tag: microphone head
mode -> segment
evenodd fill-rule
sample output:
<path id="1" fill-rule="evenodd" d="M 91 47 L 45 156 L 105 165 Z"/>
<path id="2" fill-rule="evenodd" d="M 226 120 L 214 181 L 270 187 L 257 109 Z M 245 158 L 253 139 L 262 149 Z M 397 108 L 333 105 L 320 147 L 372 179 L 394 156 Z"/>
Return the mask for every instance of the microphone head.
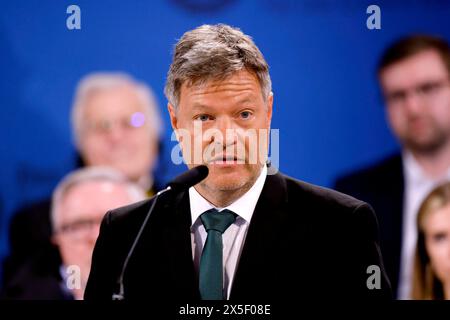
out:
<path id="1" fill-rule="evenodd" d="M 195 185 L 203 180 L 208 176 L 209 170 L 206 165 L 201 165 L 193 168 L 185 172 L 178 176 L 167 185 L 173 190 L 180 191 L 178 190 L 187 189 Z"/>

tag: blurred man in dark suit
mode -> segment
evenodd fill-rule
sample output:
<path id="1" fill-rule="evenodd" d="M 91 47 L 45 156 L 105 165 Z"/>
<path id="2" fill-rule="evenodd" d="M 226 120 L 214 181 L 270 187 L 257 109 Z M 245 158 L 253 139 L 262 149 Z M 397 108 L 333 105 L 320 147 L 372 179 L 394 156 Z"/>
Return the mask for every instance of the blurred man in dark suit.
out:
<path id="1" fill-rule="evenodd" d="M 382 56 L 378 69 L 378 76 L 386 104 L 386 112 L 390 127 L 402 146 L 401 153 L 392 156 L 372 166 L 338 179 L 335 186 L 336 189 L 366 201 L 373 206 L 378 215 L 381 233 L 381 246 L 387 271 L 397 298 L 408 299 L 411 291 L 413 258 L 417 234 L 415 226 L 418 208 L 423 199 L 433 187 L 450 177 L 450 50 L 448 44 L 442 39 L 431 36 L 420 35 L 403 38 L 391 45 Z"/>
<path id="2" fill-rule="evenodd" d="M 276 299 L 343 299 L 390 298 L 390 290 L 378 246 L 376 220 L 372 209 L 365 203 L 345 195 L 290 178 L 280 173 L 269 174 L 266 166 L 268 139 L 272 115 L 273 98 L 268 66 L 262 54 L 250 38 L 238 29 L 225 25 L 204 25 L 184 34 L 177 44 L 165 87 L 171 121 L 180 143 L 184 158 L 189 167 L 204 163 L 209 169 L 209 176 L 194 187 L 161 195 L 129 259 L 123 278 L 124 299 L 183 301 L 234 299 L 258 301 L 270 301 Z M 86 299 L 110 300 L 119 290 L 118 281 L 125 260 L 150 207 L 157 200 L 153 199 L 144 202 L 109 212 L 104 219 L 94 252 L 92 266 L 85 295 Z M 369 280 L 372 267 L 375 271 L 376 284 Z"/>

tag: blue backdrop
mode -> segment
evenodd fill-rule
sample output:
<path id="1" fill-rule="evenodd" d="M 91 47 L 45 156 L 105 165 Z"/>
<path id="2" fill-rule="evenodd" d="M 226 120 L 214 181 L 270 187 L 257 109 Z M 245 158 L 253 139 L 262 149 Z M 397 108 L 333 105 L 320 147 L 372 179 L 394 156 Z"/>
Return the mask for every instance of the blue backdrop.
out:
<path id="1" fill-rule="evenodd" d="M 75 167 L 74 148 L 71 142 L 69 115 L 74 88 L 78 80 L 87 73 L 100 70 L 118 70 L 128 72 L 152 86 L 157 94 L 166 125 L 165 148 L 158 175 L 164 182 L 185 169 L 170 163 L 171 134 L 163 89 L 174 43 L 186 31 L 204 23 L 225 23 L 240 27 L 246 33 L 251 35 L 264 54 L 270 66 L 275 98 L 272 128 L 280 128 L 280 166 L 282 171 L 297 178 L 329 187 L 337 175 L 369 163 L 394 151 L 397 146 L 385 123 L 384 112 L 374 73 L 378 57 L 387 44 L 397 37 L 413 32 L 428 32 L 450 38 L 450 2 L 437 0 L 417 1 L 307 0 L 157 0 L 153 1 L 33 0 L 2 1 L 0 5 L 0 120 L 0 258 L 7 253 L 7 225 L 13 212 L 19 207 L 48 196 L 61 177 Z M 369 30 L 366 26 L 367 6 L 376 3 L 381 9 L 381 30 Z M 81 30 L 68 30 L 66 9 L 73 3 L 81 8 Z"/>

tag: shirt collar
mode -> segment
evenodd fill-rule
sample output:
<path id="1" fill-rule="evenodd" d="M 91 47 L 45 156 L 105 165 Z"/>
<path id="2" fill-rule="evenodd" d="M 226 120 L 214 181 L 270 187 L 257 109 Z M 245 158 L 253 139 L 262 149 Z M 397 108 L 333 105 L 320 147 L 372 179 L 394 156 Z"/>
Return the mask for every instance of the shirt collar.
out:
<path id="1" fill-rule="evenodd" d="M 251 188 L 247 192 L 234 202 L 227 207 L 221 208 L 216 207 L 199 194 L 197 190 L 193 187 L 189 188 L 189 193 L 192 227 L 201 214 L 210 209 L 215 208 L 220 211 L 227 209 L 232 211 L 249 223 L 251 219 L 258 200 L 263 188 L 267 174 L 267 166 L 264 165 L 259 176 Z"/>
<path id="2" fill-rule="evenodd" d="M 404 164 L 404 168 L 405 180 L 412 184 L 419 184 L 427 180 L 428 180 L 425 174 L 418 163 L 417 162 L 412 154 L 413 153 L 407 152 L 409 151 L 404 151 L 403 154 Z"/>
<path id="3" fill-rule="evenodd" d="M 412 185 L 421 185 L 428 182 L 433 182 L 434 180 L 426 175 L 426 174 L 422 169 L 419 164 L 416 160 L 411 152 L 405 150 L 403 153 L 403 157 L 404 169 L 405 180 Z M 448 168 L 447 173 L 442 178 L 446 179 L 450 178 L 450 168 Z"/>

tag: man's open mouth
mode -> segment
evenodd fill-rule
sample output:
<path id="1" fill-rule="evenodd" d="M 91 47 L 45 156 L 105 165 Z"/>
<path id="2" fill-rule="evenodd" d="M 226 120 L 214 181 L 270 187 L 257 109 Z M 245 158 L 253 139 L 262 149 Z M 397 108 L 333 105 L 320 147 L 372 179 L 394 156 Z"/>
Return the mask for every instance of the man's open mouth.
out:
<path id="1" fill-rule="evenodd" d="M 211 164 L 244 164 L 245 162 L 246 161 L 242 159 L 235 156 L 232 156 L 224 155 L 222 156 L 217 156 L 213 158 L 208 162 Z"/>

